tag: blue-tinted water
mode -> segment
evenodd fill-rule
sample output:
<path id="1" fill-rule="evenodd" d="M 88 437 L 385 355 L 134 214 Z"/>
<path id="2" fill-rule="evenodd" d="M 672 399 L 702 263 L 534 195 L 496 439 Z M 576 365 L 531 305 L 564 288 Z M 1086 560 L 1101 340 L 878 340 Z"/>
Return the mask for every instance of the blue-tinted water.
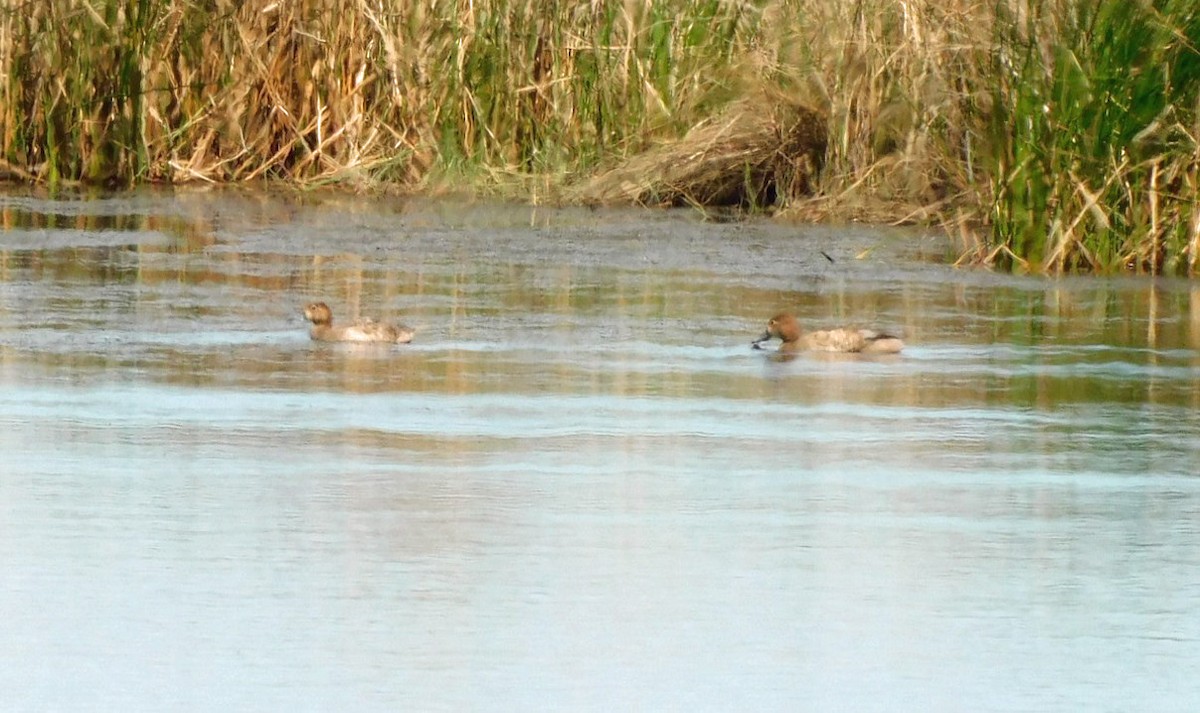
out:
<path id="1" fill-rule="evenodd" d="M 1195 710 L 1200 697 L 1200 288 L 1177 280 L 1012 278 L 951 269 L 917 258 L 941 249 L 919 236 L 851 229 L 705 224 L 686 213 L 597 212 L 354 200 L 295 202 L 250 196 L 146 194 L 85 202 L 2 196 L 0 204 L 0 427 L 0 687 L 9 710 L 811 710 L 834 711 Z M 899 358 L 775 358 L 748 348 L 770 315 L 786 307 L 815 327 L 853 322 L 903 331 L 910 346 Z M 311 343 L 298 310 L 311 299 L 327 300 L 338 314 L 402 319 L 420 330 L 410 347 L 369 348 Z"/>

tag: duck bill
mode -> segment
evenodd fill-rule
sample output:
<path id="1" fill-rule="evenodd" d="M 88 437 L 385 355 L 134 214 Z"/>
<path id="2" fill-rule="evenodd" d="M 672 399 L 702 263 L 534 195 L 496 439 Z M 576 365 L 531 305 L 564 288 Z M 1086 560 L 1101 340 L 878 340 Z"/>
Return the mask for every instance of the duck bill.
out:
<path id="1" fill-rule="evenodd" d="M 769 331 L 765 331 L 761 336 L 751 342 L 751 346 L 756 349 L 762 349 L 762 344 L 771 340 L 772 336 Z"/>

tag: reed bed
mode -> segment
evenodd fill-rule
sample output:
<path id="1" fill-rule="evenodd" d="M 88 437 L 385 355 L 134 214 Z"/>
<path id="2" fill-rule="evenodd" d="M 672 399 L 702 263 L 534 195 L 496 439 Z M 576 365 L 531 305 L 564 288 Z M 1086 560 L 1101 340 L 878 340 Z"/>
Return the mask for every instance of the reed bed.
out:
<path id="1" fill-rule="evenodd" d="M 301 182 L 420 185 L 441 173 L 468 173 L 474 178 L 555 174 L 632 148 L 657 133 L 679 131 L 705 105 L 716 106 L 727 100 L 725 78 L 706 69 L 727 65 L 737 46 L 751 41 L 750 4 L 724 1 L 587 3 L 547 0 L 531 4 L 513 1 L 301 0 L 286 2 L 127 0 L 9 0 L 0 24 L 0 64 L 4 68 L 2 156 L 10 170 L 45 182 L 74 181 L 125 184 L 149 180 L 232 182 L 271 177 Z"/>
<path id="2" fill-rule="evenodd" d="M 1029 271 L 1200 272 L 1200 51 L 1200 10 L 1189 0 L 547 0 L 292 0 L 0 0 L 0 175 L 51 185 L 79 182 L 123 186 L 150 181 L 223 183 L 275 179 L 302 186 L 336 184 L 358 189 L 502 191 L 531 198 L 684 203 L 732 202 L 797 219 L 940 223 L 960 239 L 964 260 Z M 628 190 L 615 190 L 597 178 L 615 175 Z"/>

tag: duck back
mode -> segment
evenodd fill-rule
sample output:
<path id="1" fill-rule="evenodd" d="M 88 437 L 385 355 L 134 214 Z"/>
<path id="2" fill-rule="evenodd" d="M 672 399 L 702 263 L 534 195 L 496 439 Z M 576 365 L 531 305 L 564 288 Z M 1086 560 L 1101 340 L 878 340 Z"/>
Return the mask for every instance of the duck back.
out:
<path id="1" fill-rule="evenodd" d="M 796 346 L 792 350 L 802 350 L 847 353 L 896 353 L 902 350 L 904 345 L 900 339 L 884 333 L 862 329 L 839 328 L 805 333 L 795 342 Z M 785 343 L 785 347 L 790 345 Z"/>
<path id="2" fill-rule="evenodd" d="M 341 341 L 393 343 L 407 343 L 411 341 L 414 335 L 412 330 L 402 325 L 394 325 L 380 322 L 370 319 L 364 319 L 342 328 Z"/>

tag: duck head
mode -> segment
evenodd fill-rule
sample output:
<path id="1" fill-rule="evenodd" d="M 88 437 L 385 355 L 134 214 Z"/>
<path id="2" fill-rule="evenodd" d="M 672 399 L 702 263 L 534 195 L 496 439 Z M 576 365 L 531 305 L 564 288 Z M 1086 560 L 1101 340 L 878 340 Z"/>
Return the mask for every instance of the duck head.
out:
<path id="1" fill-rule="evenodd" d="M 800 337 L 801 329 L 798 322 L 794 316 L 788 313 L 779 313 L 768 321 L 766 329 L 763 334 L 752 342 L 752 348 L 761 349 L 762 344 L 774 338 L 779 338 L 784 343 L 796 342 Z"/>
<path id="2" fill-rule="evenodd" d="M 307 305 L 304 309 L 304 318 L 316 325 L 330 325 L 332 322 L 332 312 L 328 305 L 323 302 L 315 302 Z"/>

